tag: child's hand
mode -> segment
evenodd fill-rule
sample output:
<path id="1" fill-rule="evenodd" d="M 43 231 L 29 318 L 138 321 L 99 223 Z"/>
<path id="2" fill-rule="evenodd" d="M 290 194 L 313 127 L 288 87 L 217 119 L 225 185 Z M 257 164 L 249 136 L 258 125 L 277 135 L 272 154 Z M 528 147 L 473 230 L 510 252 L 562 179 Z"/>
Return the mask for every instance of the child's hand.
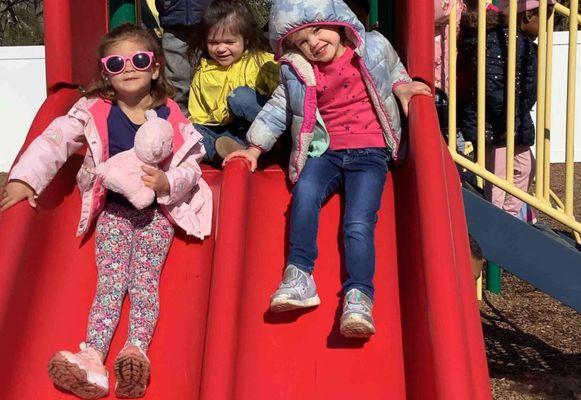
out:
<path id="1" fill-rule="evenodd" d="M 261 153 L 260 150 L 254 147 L 249 148 L 244 150 L 239 150 L 231 153 L 223 160 L 222 166 L 225 166 L 231 159 L 236 158 L 243 158 L 249 161 L 251 165 L 250 164 L 250 169 L 253 173 L 257 167 L 257 161 Z"/>
<path id="2" fill-rule="evenodd" d="M 145 186 L 151 189 L 157 193 L 164 195 L 170 193 L 170 187 L 169 182 L 166 175 L 164 171 L 144 164 L 141 168 L 145 174 L 141 178 L 143 181 Z"/>
<path id="3" fill-rule="evenodd" d="M 31 207 L 36 208 L 35 193 L 33 189 L 29 185 L 24 182 L 14 180 L 16 181 L 10 181 L 5 187 L 0 197 L 0 211 L 4 211 L 26 198 L 27 198 L 29 203 Z"/>
<path id="4" fill-rule="evenodd" d="M 408 115 L 409 108 L 409 104 L 413 96 L 418 95 L 424 95 L 432 97 L 432 93 L 430 89 L 427 85 L 422 82 L 417 81 L 413 81 L 408 83 L 402 84 L 396 87 L 394 94 L 398 97 L 400 101 L 405 115 Z"/>

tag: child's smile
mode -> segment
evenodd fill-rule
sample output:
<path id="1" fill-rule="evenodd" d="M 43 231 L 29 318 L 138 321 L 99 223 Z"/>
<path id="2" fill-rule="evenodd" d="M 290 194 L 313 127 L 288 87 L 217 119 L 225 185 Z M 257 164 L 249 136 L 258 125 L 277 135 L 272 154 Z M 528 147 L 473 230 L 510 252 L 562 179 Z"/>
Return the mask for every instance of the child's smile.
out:
<path id="1" fill-rule="evenodd" d="M 212 59 L 222 66 L 229 66 L 240 59 L 244 51 L 244 40 L 241 34 L 228 31 L 223 27 L 219 26 L 220 27 L 213 27 L 210 30 L 207 41 L 207 49 L 209 54 Z"/>
<path id="2" fill-rule="evenodd" d="M 339 27 L 335 26 L 311 26 L 300 30 L 292 35 L 292 41 L 310 61 L 317 62 L 328 63 L 341 56 L 345 50 L 345 46 L 343 45 Z"/>

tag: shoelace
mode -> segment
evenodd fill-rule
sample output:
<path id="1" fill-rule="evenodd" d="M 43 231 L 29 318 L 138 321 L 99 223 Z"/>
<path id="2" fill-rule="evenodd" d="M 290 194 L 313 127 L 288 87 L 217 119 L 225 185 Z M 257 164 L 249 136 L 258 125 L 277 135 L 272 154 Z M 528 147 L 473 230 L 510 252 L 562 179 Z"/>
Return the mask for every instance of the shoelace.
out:
<path id="1" fill-rule="evenodd" d="M 368 311 L 367 307 L 364 305 L 365 304 L 348 301 L 347 302 L 347 306 L 346 308 L 350 309 L 354 309 L 358 311 L 368 312 Z"/>

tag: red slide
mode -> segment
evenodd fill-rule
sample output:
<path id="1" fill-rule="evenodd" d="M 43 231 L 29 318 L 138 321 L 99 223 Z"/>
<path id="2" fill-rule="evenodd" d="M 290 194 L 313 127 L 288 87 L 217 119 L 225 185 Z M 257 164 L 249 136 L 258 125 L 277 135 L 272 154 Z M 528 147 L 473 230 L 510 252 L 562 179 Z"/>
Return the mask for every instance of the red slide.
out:
<path id="1" fill-rule="evenodd" d="M 215 215 L 212 235 L 202 242 L 176 235 L 161 278 L 161 313 L 150 352 L 153 372 L 146 399 L 212 400 L 273 399 L 491 399 L 478 307 L 468 259 L 469 252 L 460 186 L 455 168 L 440 137 L 433 100 L 419 97 L 412 101 L 409 123 L 409 153 L 405 164 L 390 172 L 376 231 L 377 258 L 375 314 L 377 333 L 370 341 L 345 340 L 338 331 L 342 274 L 340 222 L 341 198 L 336 194 L 322 209 L 318 241 L 320 253 L 315 272 L 322 304 L 314 310 L 278 315 L 268 313 L 268 298 L 280 279 L 284 263 L 290 194 L 284 172 L 277 166 L 252 174 L 243 161 L 234 161 L 223 171 L 205 170 L 205 178 L 213 189 Z M 95 290 L 94 236 L 82 241 L 74 238 L 80 210 L 80 197 L 74 186 L 75 174 L 82 158 L 74 155 L 39 199 L 37 211 L 23 203 L 0 215 L 0 400 L 73 399 L 52 385 L 45 369 L 50 356 L 59 349 L 73 349 L 84 339 L 88 312 Z M 90 9 L 89 2 L 74 2 L 62 13 L 63 1 L 45 0 L 49 86 L 59 82 L 85 82 L 91 70 L 82 61 L 90 58 L 91 44 L 104 31 L 71 21 L 67 38 L 62 18 L 90 13 L 93 21 L 106 20 L 102 9 Z M 431 0 L 413 0 L 400 12 L 407 17 L 407 31 L 414 41 L 404 38 L 407 64 L 413 76 L 432 81 Z M 65 113 L 77 96 L 76 91 L 62 88 L 49 96 L 31 127 L 27 144 L 55 117 Z M 107 361 L 109 370 L 127 335 L 127 303 Z M 59 56 L 74 61 L 72 72 L 54 66 Z M 70 32 L 83 32 L 83 42 Z"/>

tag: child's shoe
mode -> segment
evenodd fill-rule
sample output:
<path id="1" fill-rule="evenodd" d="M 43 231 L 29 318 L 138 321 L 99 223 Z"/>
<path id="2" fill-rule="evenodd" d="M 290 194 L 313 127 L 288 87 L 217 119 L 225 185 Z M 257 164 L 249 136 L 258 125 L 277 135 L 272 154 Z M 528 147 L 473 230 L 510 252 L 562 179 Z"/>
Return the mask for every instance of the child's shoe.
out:
<path id="1" fill-rule="evenodd" d="M 221 159 L 225 159 L 227 156 L 235 151 L 245 149 L 245 146 L 230 137 L 226 136 L 221 136 L 215 140 L 215 145 L 216 153 L 219 155 Z"/>
<path id="2" fill-rule="evenodd" d="M 296 266 L 289 264 L 285 270 L 283 279 L 275 293 L 271 296 L 270 303 L 270 309 L 274 312 L 282 312 L 297 309 L 312 307 L 320 304 L 320 300 L 313 277 L 309 274 L 297 268 Z"/>
<path id="3" fill-rule="evenodd" d="M 83 399 L 97 399 L 105 396 L 109 393 L 108 374 L 99 354 L 96 350 L 91 347 L 87 347 L 85 343 L 80 344 L 81 351 L 77 353 L 73 353 L 66 351 L 59 351 L 50 360 L 48 366 L 48 373 L 50 378 L 56 386 L 71 392 Z"/>
<path id="4" fill-rule="evenodd" d="M 139 398 L 144 396 L 147 387 L 147 383 L 150 375 L 150 363 L 148 358 L 144 352 L 138 347 L 128 343 L 120 352 L 115 360 L 114 369 L 117 382 L 115 388 L 116 396 L 120 398 Z"/>
<path id="5" fill-rule="evenodd" d="M 358 289 L 352 289 L 347 292 L 344 299 L 343 312 L 340 321 L 340 331 L 345 337 L 362 338 L 368 338 L 375 333 L 375 329 L 372 314 L 373 301 L 370 298 Z"/>

